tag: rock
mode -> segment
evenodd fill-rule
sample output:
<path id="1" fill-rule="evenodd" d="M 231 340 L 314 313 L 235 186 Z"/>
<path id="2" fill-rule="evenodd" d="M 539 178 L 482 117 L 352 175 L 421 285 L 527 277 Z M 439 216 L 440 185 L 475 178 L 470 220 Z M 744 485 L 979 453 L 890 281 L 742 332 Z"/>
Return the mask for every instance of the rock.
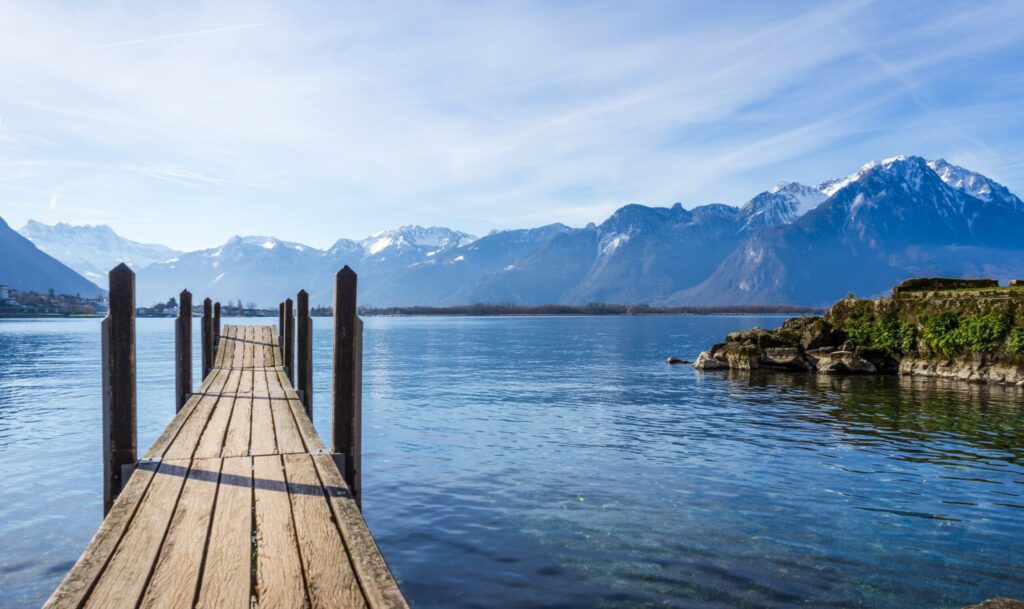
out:
<path id="1" fill-rule="evenodd" d="M 726 353 L 726 357 L 729 369 L 738 370 L 748 370 L 755 369 L 760 367 L 760 355 L 759 350 L 755 347 L 744 346 L 738 349 L 730 350 Z"/>
<path id="2" fill-rule="evenodd" d="M 1011 598 L 1001 597 L 987 600 L 981 603 L 964 607 L 964 609 L 1024 609 L 1024 602 Z"/>
<path id="3" fill-rule="evenodd" d="M 694 368 L 700 370 L 711 370 L 724 369 L 728 368 L 728 364 L 713 357 L 709 352 L 705 351 L 700 353 L 693 365 Z"/>
<path id="4" fill-rule="evenodd" d="M 793 347 L 779 347 L 765 349 L 761 361 L 761 365 L 791 369 L 804 370 L 808 369 L 810 366 L 805 359 L 801 349 Z"/>
<path id="5" fill-rule="evenodd" d="M 682 364 L 690 364 L 689 360 L 682 359 L 674 356 L 670 356 L 666 359 L 666 363 L 671 365 Z"/>
<path id="6" fill-rule="evenodd" d="M 835 346 L 824 346 L 816 349 L 808 350 L 804 353 L 805 357 L 811 366 L 812 367 L 816 367 L 819 360 L 837 350 Z"/>
<path id="7" fill-rule="evenodd" d="M 812 322 L 805 325 L 801 334 L 800 343 L 801 347 L 807 350 L 815 349 L 830 345 L 835 343 L 835 334 L 832 329 L 831 325 L 821 318 L 812 318 Z"/>
<path id="8" fill-rule="evenodd" d="M 818 358 L 816 366 L 819 374 L 873 374 L 877 372 L 876 366 L 853 351 L 846 351 L 840 350 L 827 354 L 823 354 Z"/>

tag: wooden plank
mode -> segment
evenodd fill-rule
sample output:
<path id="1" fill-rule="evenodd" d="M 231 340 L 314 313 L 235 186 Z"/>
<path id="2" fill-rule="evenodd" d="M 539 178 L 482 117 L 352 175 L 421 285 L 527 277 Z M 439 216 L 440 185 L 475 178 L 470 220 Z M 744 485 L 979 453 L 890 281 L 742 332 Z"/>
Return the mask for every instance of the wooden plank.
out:
<path id="1" fill-rule="evenodd" d="M 193 460 L 182 490 L 152 576 L 147 587 L 140 607 L 144 609 L 171 609 L 179 607 L 190 607 L 194 600 L 203 564 L 207 538 L 215 502 L 222 459 Z M 172 462 L 186 470 L 189 466 L 189 461 Z M 210 565 L 216 570 L 222 565 Z"/>
<path id="2" fill-rule="evenodd" d="M 260 368 L 264 367 L 265 357 L 266 327 L 257 327 L 254 334 L 256 343 L 254 346 L 253 367 L 256 368 Z"/>
<path id="3" fill-rule="evenodd" d="M 288 385 L 286 376 L 279 376 L 272 370 L 263 370 L 256 373 L 262 372 L 266 375 L 268 391 L 267 395 L 273 416 L 276 439 L 277 452 L 282 454 L 306 452 L 306 447 L 296 423 L 284 389 Z"/>
<path id="4" fill-rule="evenodd" d="M 224 459 L 217 491 L 216 505 L 209 534 L 208 548 L 196 606 L 205 609 L 249 609 L 251 595 L 253 490 L 252 485 L 252 460 L 248 457 Z"/>
<path id="5" fill-rule="evenodd" d="M 234 347 L 230 359 L 227 364 L 228 365 L 234 368 L 243 368 L 245 352 L 245 343 L 243 341 L 245 337 L 245 329 L 240 327 L 237 339 L 234 343 Z"/>
<path id="6" fill-rule="evenodd" d="M 354 574 L 340 533 L 333 521 L 331 511 L 316 470 L 309 455 L 303 454 L 283 455 L 298 543 L 306 576 L 310 604 L 315 609 L 343 607 L 355 609 L 366 606 L 362 593 Z"/>
<path id="7" fill-rule="evenodd" d="M 242 359 L 241 368 L 253 368 L 253 363 L 254 346 L 253 344 L 254 328 L 250 327 L 245 327 L 243 341 L 241 344 Z"/>
<path id="8" fill-rule="evenodd" d="M 223 455 L 223 449 L 227 434 L 229 424 L 232 418 L 236 394 L 239 386 L 243 371 L 238 369 L 230 369 L 227 381 L 220 391 L 220 396 L 209 417 L 192 457 L 198 459 L 219 457 Z"/>
<path id="9" fill-rule="evenodd" d="M 250 447 L 250 455 L 265 455 L 276 454 L 276 440 L 273 423 L 273 416 L 269 399 L 259 399 L 269 395 L 265 371 L 254 371 L 254 390 L 251 410 L 252 414 L 252 435 Z"/>
<path id="10" fill-rule="evenodd" d="M 335 521 L 345 541 L 354 570 L 370 607 L 374 609 L 393 608 L 404 609 L 408 606 L 392 574 L 367 527 L 361 513 L 332 457 L 325 454 L 311 456 L 322 483 L 326 490 Z"/>
<path id="11" fill-rule="evenodd" d="M 176 506 L 185 477 L 182 466 L 164 462 L 159 465 L 156 473 L 138 510 L 104 571 L 86 601 L 84 607 L 103 609 L 118 607 L 134 607 L 139 601 L 159 552 Z"/>
<path id="12" fill-rule="evenodd" d="M 228 402 L 231 398 L 221 397 L 231 373 L 229 369 L 218 369 L 214 371 L 216 379 L 206 390 L 188 420 L 184 422 L 175 438 L 161 456 L 166 459 L 191 459 L 211 417 L 221 400 Z"/>
<path id="13" fill-rule="evenodd" d="M 182 428 L 190 421 L 201 403 L 208 398 L 203 397 L 202 393 L 218 391 L 229 374 L 228 370 L 218 370 L 216 373 L 207 378 L 199 389 L 197 394 L 194 394 L 150 448 L 145 455 L 145 459 L 157 459 L 161 458 L 180 433 Z"/>
<path id="14" fill-rule="evenodd" d="M 292 412 L 293 417 L 306 448 L 306 452 L 315 453 L 328 452 L 322 440 L 317 433 L 311 420 L 306 414 L 305 409 L 294 390 L 286 388 L 284 393 L 288 400 L 288 405 Z M 279 368 L 274 371 L 282 385 L 286 384 L 287 378 L 282 369 Z"/>
<path id="15" fill-rule="evenodd" d="M 280 456 L 254 457 L 254 490 L 256 514 L 256 588 L 259 607 L 308 607 L 303 574 L 285 478 Z"/>
<path id="16" fill-rule="evenodd" d="M 251 427 L 253 378 L 254 370 L 243 370 L 241 374 L 241 380 L 234 399 L 232 415 L 225 439 L 222 455 L 226 457 L 249 455 L 249 448 Z"/>
<path id="17" fill-rule="evenodd" d="M 131 522 L 153 478 L 156 467 L 155 462 L 138 466 L 105 518 L 85 551 L 47 602 L 43 609 L 69 609 L 79 607 L 104 568 Z"/>

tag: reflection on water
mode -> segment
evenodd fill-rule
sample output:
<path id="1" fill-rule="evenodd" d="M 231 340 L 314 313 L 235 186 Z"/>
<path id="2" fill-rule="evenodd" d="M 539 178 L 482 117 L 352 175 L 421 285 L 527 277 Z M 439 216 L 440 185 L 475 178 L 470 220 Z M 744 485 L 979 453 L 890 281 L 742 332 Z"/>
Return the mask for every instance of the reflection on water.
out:
<path id="1" fill-rule="evenodd" d="M 732 329 L 780 324 L 780 318 L 626 318 L 367 319 L 365 340 L 364 513 L 404 591 L 416 607 L 956 607 L 996 595 L 1024 596 L 1019 546 L 1024 536 L 1024 392 L 1017 389 L 908 378 L 828 378 L 809 374 L 703 373 L 662 363 L 667 354 L 691 357 Z M 39 605 L 90 539 L 100 518 L 99 359 L 97 320 L 0 322 L 0 474 L 5 482 L 0 511 L 0 606 Z M 168 320 L 139 320 L 139 446 L 148 447 L 173 414 L 172 323 Z M 316 319 L 314 419 L 322 435 L 329 437 L 329 321 Z"/>

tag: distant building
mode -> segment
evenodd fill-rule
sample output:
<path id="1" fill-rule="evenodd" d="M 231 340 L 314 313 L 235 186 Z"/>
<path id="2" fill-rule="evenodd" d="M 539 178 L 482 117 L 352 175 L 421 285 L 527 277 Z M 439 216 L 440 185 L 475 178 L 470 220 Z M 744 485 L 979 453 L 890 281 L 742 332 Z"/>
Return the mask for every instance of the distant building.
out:
<path id="1" fill-rule="evenodd" d="M 10 297 L 10 287 L 4 284 L 0 284 L 0 301 L 4 301 Z"/>

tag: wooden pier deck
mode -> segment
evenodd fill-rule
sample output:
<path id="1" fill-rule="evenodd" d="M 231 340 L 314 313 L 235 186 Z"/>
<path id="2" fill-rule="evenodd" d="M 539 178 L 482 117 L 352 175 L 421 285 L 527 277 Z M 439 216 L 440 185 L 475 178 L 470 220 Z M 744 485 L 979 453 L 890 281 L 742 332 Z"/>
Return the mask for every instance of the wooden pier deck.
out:
<path id="1" fill-rule="evenodd" d="M 301 400 L 289 381 L 275 326 L 226 326 L 220 334 L 210 373 L 134 469 L 89 546 L 45 606 L 49 608 L 198 607 L 215 609 L 244 608 L 404 608 L 408 607 L 368 528 L 334 457 L 319 438 Z"/>

